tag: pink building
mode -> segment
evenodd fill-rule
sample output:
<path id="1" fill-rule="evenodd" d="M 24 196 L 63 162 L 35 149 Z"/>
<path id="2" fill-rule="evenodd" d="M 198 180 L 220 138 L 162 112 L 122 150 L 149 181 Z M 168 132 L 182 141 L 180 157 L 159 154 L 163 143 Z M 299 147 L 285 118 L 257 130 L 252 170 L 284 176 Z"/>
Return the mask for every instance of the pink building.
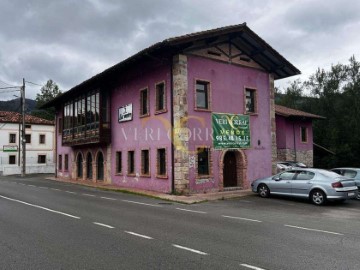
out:
<path id="1" fill-rule="evenodd" d="M 75 179 L 81 181 L 101 181 L 118 186 L 177 193 L 191 193 L 238 188 L 249 189 L 251 181 L 271 174 L 276 168 L 275 164 L 277 157 L 274 94 L 274 81 L 301 73 L 295 67 L 250 29 L 244 24 L 190 34 L 164 40 L 138 53 L 74 87 L 45 106 L 55 106 L 57 113 L 57 156 L 58 160 L 57 177 Z M 220 128 L 215 133 L 215 124 Z"/>
<path id="2" fill-rule="evenodd" d="M 276 120 L 277 151 L 278 161 L 294 161 L 301 162 L 312 168 L 313 166 L 313 136 L 312 121 L 315 119 L 324 119 L 324 117 L 293 109 L 278 105 L 275 106 Z"/>

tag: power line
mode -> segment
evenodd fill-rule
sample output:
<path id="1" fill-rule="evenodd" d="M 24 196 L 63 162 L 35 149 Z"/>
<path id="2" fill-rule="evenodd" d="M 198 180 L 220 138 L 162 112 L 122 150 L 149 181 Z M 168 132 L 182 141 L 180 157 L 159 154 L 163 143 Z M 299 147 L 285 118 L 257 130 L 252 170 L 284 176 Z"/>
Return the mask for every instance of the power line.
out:
<path id="1" fill-rule="evenodd" d="M 14 85 L 11 85 L 1 80 L 0 81 L 0 82 L 8 86 L 12 87 Z"/>
<path id="2" fill-rule="evenodd" d="M 6 91 L 0 91 L 0 93 L 8 93 L 20 91 L 20 89 L 16 90 L 12 90 Z"/>
<path id="3" fill-rule="evenodd" d="M 44 85 L 40 85 L 29 81 L 25 81 L 25 82 L 38 86 L 42 87 Z"/>
<path id="4" fill-rule="evenodd" d="M 22 87 L 18 86 L 17 87 L 13 86 L 15 87 L 1 87 L 0 89 L 11 89 L 15 88 L 19 89 Z"/>

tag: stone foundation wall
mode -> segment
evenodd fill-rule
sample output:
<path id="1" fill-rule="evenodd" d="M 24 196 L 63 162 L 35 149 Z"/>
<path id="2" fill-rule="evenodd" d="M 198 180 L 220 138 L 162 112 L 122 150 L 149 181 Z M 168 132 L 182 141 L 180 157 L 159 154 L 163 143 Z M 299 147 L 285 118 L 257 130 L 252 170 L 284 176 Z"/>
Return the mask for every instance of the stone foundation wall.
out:
<path id="1" fill-rule="evenodd" d="M 296 161 L 301 162 L 305 164 L 309 167 L 313 167 L 313 150 L 307 150 L 303 151 L 300 150 L 296 151 Z M 278 149 L 277 152 L 277 160 L 280 161 L 286 161 L 286 160 L 290 161 L 294 161 L 295 159 L 295 151 L 292 149 Z"/>

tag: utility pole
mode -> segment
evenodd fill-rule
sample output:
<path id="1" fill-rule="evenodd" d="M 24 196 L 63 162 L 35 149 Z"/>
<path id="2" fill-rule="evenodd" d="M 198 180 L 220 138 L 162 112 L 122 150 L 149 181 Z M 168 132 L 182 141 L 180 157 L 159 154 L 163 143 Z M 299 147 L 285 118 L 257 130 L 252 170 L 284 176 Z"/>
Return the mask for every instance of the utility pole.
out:
<path id="1" fill-rule="evenodd" d="M 23 85 L 21 89 L 22 111 L 22 171 L 21 176 L 24 177 L 26 173 L 26 146 L 25 127 L 25 80 L 23 77 Z"/>

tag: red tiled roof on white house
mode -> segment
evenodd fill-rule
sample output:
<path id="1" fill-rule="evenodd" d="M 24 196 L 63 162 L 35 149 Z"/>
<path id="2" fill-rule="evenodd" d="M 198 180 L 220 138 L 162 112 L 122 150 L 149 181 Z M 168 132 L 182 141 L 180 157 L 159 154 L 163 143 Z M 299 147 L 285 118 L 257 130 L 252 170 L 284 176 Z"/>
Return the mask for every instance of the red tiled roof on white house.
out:
<path id="1" fill-rule="evenodd" d="M 0 111 L 0 123 L 19 123 L 21 120 L 21 114 L 17 112 L 5 111 Z M 54 125 L 55 124 L 54 121 L 51 121 L 34 116 L 30 115 L 25 115 L 25 123 L 28 124 L 50 125 Z"/>

